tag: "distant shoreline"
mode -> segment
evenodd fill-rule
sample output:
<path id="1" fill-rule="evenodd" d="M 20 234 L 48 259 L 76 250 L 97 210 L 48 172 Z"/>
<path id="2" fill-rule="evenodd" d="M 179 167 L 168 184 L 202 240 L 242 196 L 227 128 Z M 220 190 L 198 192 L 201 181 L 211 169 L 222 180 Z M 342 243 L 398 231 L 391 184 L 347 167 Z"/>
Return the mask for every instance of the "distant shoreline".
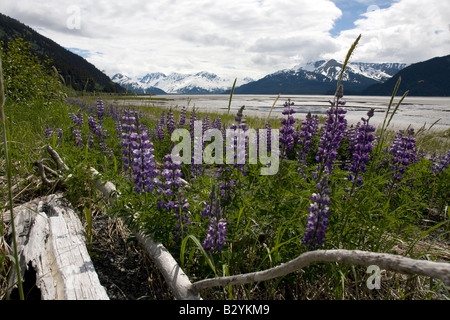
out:
<path id="1" fill-rule="evenodd" d="M 439 119 L 441 120 L 432 128 L 438 130 L 445 130 L 450 128 L 450 97 L 406 97 L 393 119 L 392 128 L 405 129 L 410 125 L 417 130 L 426 124 L 426 129 Z M 105 97 L 108 102 L 112 102 L 118 105 L 132 105 L 148 107 L 154 106 L 166 108 L 181 107 L 185 106 L 191 109 L 194 105 L 202 112 L 228 113 L 229 95 L 170 95 L 170 99 L 165 95 L 151 95 L 149 99 L 141 98 L 126 99 L 125 97 L 116 100 Z M 370 108 L 375 108 L 375 117 L 371 119 L 371 123 L 377 126 L 382 125 L 390 97 L 380 96 L 356 96 L 348 95 L 343 98 L 347 103 L 345 107 L 348 111 L 346 115 L 349 124 L 355 124 L 361 121 L 361 117 L 365 117 Z M 274 118 L 282 118 L 283 103 L 289 98 L 296 104 L 292 107 L 297 111 L 294 118 L 303 120 L 308 112 L 320 115 L 326 115 L 329 105 L 328 101 L 334 96 L 322 95 L 281 95 L 271 115 Z M 246 106 L 243 116 L 266 118 L 277 96 L 277 95 L 238 95 L 233 95 L 231 107 L 231 112 L 236 112 L 242 105 Z M 399 101 L 400 97 L 395 97 L 394 106 Z"/>

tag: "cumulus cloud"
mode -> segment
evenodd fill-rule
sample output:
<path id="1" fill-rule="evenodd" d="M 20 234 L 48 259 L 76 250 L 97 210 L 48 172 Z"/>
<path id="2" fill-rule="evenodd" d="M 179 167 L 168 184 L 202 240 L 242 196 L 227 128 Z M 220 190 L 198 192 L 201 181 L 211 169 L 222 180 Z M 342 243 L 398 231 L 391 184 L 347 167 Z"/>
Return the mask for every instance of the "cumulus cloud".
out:
<path id="1" fill-rule="evenodd" d="M 423 1 L 417 0 L 401 0 L 394 3 L 389 7 L 365 13 L 355 23 L 356 27 L 350 30 L 343 31 L 337 39 L 339 43 L 345 44 L 340 51 L 341 56 L 347 49 L 349 43 L 356 38 L 358 34 L 362 34 L 362 38 L 353 58 L 359 61 L 382 62 L 399 62 L 414 63 L 436 57 L 450 54 L 450 24 L 448 18 L 450 14 L 450 2 L 438 0 Z"/>
<path id="2" fill-rule="evenodd" d="M 440 54 L 449 49 L 449 25 L 445 22 L 450 13 L 448 1 L 399 0 L 388 6 L 385 0 L 372 1 L 356 0 L 362 5 L 379 4 L 383 9 L 362 13 L 349 30 L 344 30 L 334 37 L 332 30 L 340 18 L 347 17 L 341 9 L 349 7 L 350 0 L 298 0 L 294 1 L 282 0 L 129 0 L 125 1 L 111 0 L 90 1 L 86 0 L 16 0 L 3 3 L 0 11 L 27 24 L 65 47 L 77 49 L 84 53 L 93 64 L 110 75 L 119 72 L 132 76 L 141 76 L 149 72 L 169 72 L 191 73 L 205 70 L 222 76 L 258 78 L 280 69 L 289 68 L 297 64 L 327 57 L 342 59 L 351 43 L 362 32 L 363 37 L 355 55 L 360 61 L 411 61 Z M 79 8 L 79 28 L 68 28 L 68 21 L 73 21 L 74 12 L 67 9 L 74 6 Z"/>
<path id="3" fill-rule="evenodd" d="M 135 75 L 150 72 L 193 72 L 202 67 L 212 67 L 211 72 L 251 76 L 257 78 L 282 67 L 288 67 L 313 56 L 320 56 L 324 47 L 322 43 L 333 40 L 328 31 L 333 28 L 333 21 L 341 16 L 341 12 L 334 3 L 328 0 L 309 1 L 305 0 L 290 1 L 284 0 L 229 0 L 225 1 L 167 0 L 89 1 L 85 0 L 71 1 L 51 0 L 47 1 L 19 0 L 14 2 L 9 1 L 0 11 L 25 23 L 64 46 L 90 52 L 88 60 L 110 74 L 121 72 Z M 74 5 L 80 8 L 80 29 L 67 29 L 67 21 L 70 17 L 67 8 Z"/>

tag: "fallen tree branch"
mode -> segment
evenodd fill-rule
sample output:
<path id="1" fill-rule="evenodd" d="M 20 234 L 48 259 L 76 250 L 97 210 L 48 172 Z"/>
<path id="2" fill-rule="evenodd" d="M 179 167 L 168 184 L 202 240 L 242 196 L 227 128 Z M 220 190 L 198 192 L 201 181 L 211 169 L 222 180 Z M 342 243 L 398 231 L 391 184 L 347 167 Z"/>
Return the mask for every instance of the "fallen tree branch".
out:
<path id="1" fill-rule="evenodd" d="M 65 171 L 69 170 L 68 166 L 65 164 L 57 152 L 49 145 L 47 148 L 48 153 L 49 153 L 57 164 L 59 170 L 61 171 Z"/>
<path id="2" fill-rule="evenodd" d="M 46 171 L 58 177 L 59 176 L 58 173 L 48 167 L 41 162 L 43 161 L 38 161 L 34 164 L 38 167 L 40 176 L 42 180 L 42 181 L 45 185 L 52 186 L 56 181 L 48 179 L 46 175 Z"/>
<path id="3" fill-rule="evenodd" d="M 427 276 L 441 280 L 448 286 L 450 286 L 450 264 L 448 263 L 419 260 L 409 258 L 397 255 L 382 253 L 377 253 L 355 250 L 321 250 L 308 252 L 301 255 L 295 259 L 288 262 L 267 270 L 239 275 L 202 280 L 197 282 L 193 283 L 193 290 L 198 291 L 206 288 L 218 286 L 239 285 L 250 283 L 264 281 L 284 276 L 314 263 L 327 262 L 333 262 L 346 263 L 364 266 L 376 265 L 381 269 L 398 272 L 405 274 L 415 274 Z"/>

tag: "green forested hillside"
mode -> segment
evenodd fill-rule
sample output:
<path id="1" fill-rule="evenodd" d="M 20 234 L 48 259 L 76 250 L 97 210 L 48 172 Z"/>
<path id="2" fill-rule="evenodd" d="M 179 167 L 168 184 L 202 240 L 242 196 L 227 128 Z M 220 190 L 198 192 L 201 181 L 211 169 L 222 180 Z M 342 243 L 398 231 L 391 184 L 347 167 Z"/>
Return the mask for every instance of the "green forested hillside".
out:
<path id="1" fill-rule="evenodd" d="M 112 82 L 110 78 L 86 60 L 62 47 L 53 41 L 43 36 L 27 26 L 18 21 L 0 13 L 0 40 L 7 51 L 9 42 L 14 39 L 22 38 L 31 45 L 31 49 L 43 63 L 47 60 L 51 58 L 51 66 L 55 66 L 67 85 L 78 91 L 86 90 L 87 91 L 122 92 L 126 90 Z"/>

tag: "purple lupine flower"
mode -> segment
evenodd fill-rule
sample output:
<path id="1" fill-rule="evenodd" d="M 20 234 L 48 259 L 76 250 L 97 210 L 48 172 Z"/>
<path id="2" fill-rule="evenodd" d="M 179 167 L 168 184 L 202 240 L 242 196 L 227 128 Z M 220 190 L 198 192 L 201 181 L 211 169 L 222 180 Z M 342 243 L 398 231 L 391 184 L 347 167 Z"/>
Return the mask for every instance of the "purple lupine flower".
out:
<path id="1" fill-rule="evenodd" d="M 56 135 L 58 143 L 62 138 L 63 136 L 63 130 L 61 128 L 51 129 L 47 124 L 47 128 L 45 130 L 45 137 L 48 138 L 52 138 L 54 133 Z"/>
<path id="2" fill-rule="evenodd" d="M 69 116 L 74 124 L 78 126 L 82 126 L 79 124 L 79 120 L 78 116 L 71 112 L 70 111 Z"/>
<path id="3" fill-rule="evenodd" d="M 271 148 L 272 136 L 272 132 L 271 125 L 268 121 L 266 124 L 266 130 L 267 138 L 266 136 L 267 142 L 267 149 L 265 150 L 272 150 Z"/>
<path id="4" fill-rule="evenodd" d="M 238 111 L 235 117 L 235 122 L 239 124 L 240 123 L 241 123 L 243 115 L 243 112 L 245 108 L 245 106 L 242 106 Z"/>
<path id="5" fill-rule="evenodd" d="M 181 128 L 185 126 L 186 124 L 186 114 L 187 110 L 185 106 L 184 105 L 181 111 L 178 127 L 179 128 Z"/>
<path id="6" fill-rule="evenodd" d="M 103 101 L 99 98 L 97 101 L 96 105 L 97 109 L 97 120 L 101 123 L 103 122 L 105 113 L 105 109 Z"/>
<path id="7" fill-rule="evenodd" d="M 141 133 L 131 133 L 130 137 L 132 150 L 132 164 L 133 172 L 134 190 L 138 193 L 147 193 L 152 192 L 155 187 L 154 183 L 157 171 L 156 170 L 156 165 L 153 153 L 154 153 L 153 144 L 150 142 L 146 128 L 141 126 Z"/>
<path id="8" fill-rule="evenodd" d="M 238 143 L 238 138 L 236 135 L 232 143 L 233 150 L 238 151 L 234 155 L 234 167 L 238 169 L 244 176 L 247 172 L 248 160 L 248 149 L 249 151 L 248 141 L 245 141 L 243 149 Z M 242 106 L 238 112 L 235 118 L 236 124 L 231 125 L 230 128 L 232 130 L 236 130 L 241 140 L 245 138 L 246 131 L 248 131 L 246 124 L 246 119 L 243 119 L 243 111 L 246 106 Z M 243 163 L 239 163 L 242 158 L 245 162 Z"/>
<path id="9" fill-rule="evenodd" d="M 375 137 L 374 138 L 373 132 L 375 132 L 375 127 L 369 124 L 369 120 L 373 117 L 374 113 L 374 109 L 371 109 L 367 114 L 367 119 L 361 118 L 363 124 L 358 127 L 358 134 L 356 140 L 356 144 L 354 148 L 354 152 L 352 156 L 352 162 L 350 168 L 351 174 L 347 177 L 349 181 L 362 185 L 363 181 L 359 174 L 360 173 L 366 172 L 366 165 L 370 159 L 370 154 L 373 150 Z"/>
<path id="10" fill-rule="evenodd" d="M 401 181 L 409 165 L 418 161 L 416 153 L 416 140 L 413 136 L 415 131 L 411 130 L 408 130 L 405 137 L 403 131 L 398 131 L 389 151 L 392 156 L 390 163 L 390 167 L 393 174 L 394 180 Z"/>
<path id="11" fill-rule="evenodd" d="M 116 120 L 115 121 L 115 129 L 118 137 L 122 136 L 122 124 L 120 120 L 118 119 Z"/>
<path id="12" fill-rule="evenodd" d="M 222 121 L 220 117 L 217 117 L 211 124 L 211 128 L 220 129 L 218 130 L 222 129 Z"/>
<path id="13" fill-rule="evenodd" d="M 171 109 L 170 108 L 167 114 L 167 121 L 166 123 L 167 129 L 169 136 L 171 136 L 176 127 L 173 113 Z"/>
<path id="14" fill-rule="evenodd" d="M 163 195 L 163 199 L 159 199 L 158 208 L 164 208 L 170 210 L 168 206 L 172 196 L 177 193 L 179 188 L 181 187 L 183 183 L 181 179 L 182 174 L 181 169 L 181 163 L 177 162 L 173 162 L 170 154 L 164 157 L 165 164 L 164 169 L 160 174 L 161 178 L 161 182 L 158 187 L 158 194 Z"/>
<path id="15" fill-rule="evenodd" d="M 218 171 L 220 181 L 217 186 L 218 186 L 219 190 L 219 196 L 224 200 L 229 200 L 231 199 L 231 195 L 235 186 L 236 186 L 236 181 L 232 171 L 231 171 L 229 166 L 225 166 L 227 167 L 219 167 Z"/>
<path id="16" fill-rule="evenodd" d="M 202 216 L 209 218 L 209 224 L 206 231 L 206 236 L 201 246 L 206 250 L 213 252 L 215 248 L 218 251 L 222 251 L 224 245 L 227 241 L 226 235 L 228 231 L 227 228 L 227 224 L 226 220 L 222 218 L 223 215 L 220 203 L 220 199 L 217 198 L 214 185 L 210 194 L 210 202 L 208 205 L 205 201 L 205 208 L 202 212 Z"/>
<path id="17" fill-rule="evenodd" d="M 82 135 L 82 131 L 77 129 L 73 129 L 72 132 L 72 133 L 75 138 L 75 146 L 80 148 L 82 149 L 84 148 Z"/>
<path id="18" fill-rule="evenodd" d="M 45 137 L 47 138 L 51 138 L 53 135 L 53 129 L 51 129 L 47 124 L 47 128 L 45 130 Z"/>
<path id="19" fill-rule="evenodd" d="M 358 142 L 358 137 L 361 124 L 359 121 L 356 125 L 352 125 L 346 130 L 345 137 L 346 138 L 348 143 L 347 154 L 352 155 L 354 154 L 356 150 L 356 146 Z M 352 164 L 352 160 L 350 159 L 346 159 L 344 164 L 343 162 L 342 166 L 343 170 L 345 170 L 349 171 Z"/>
<path id="20" fill-rule="evenodd" d="M 90 131 L 95 134 L 98 138 L 102 138 L 103 134 L 102 128 L 101 124 L 98 124 L 97 119 L 92 116 L 89 116 L 88 119 L 88 123 Z"/>
<path id="21" fill-rule="evenodd" d="M 331 204 L 330 196 L 331 192 L 328 186 L 329 181 L 329 177 L 332 171 L 337 155 L 337 150 L 340 146 L 345 134 L 347 122 L 345 118 L 346 111 L 340 107 L 344 102 L 339 101 L 343 96 L 343 88 L 341 85 L 336 93 L 335 99 L 328 111 L 328 115 L 325 124 L 320 142 L 320 146 L 316 158 L 318 165 L 314 174 L 314 178 L 316 182 L 317 193 L 313 193 L 310 198 L 312 202 L 308 209 L 310 213 L 307 219 L 306 231 L 303 238 L 303 243 L 312 247 L 324 244 L 325 235 L 328 230 L 328 218 L 331 213 L 329 207 Z"/>
<path id="22" fill-rule="evenodd" d="M 122 122 L 122 127 L 121 125 L 122 131 L 121 139 L 122 151 L 122 159 L 124 171 L 128 171 L 131 167 L 133 145 L 132 147 L 131 133 L 137 133 L 137 121 L 134 110 L 125 109 L 123 113 Z"/>
<path id="23" fill-rule="evenodd" d="M 191 136 L 191 139 L 193 139 L 195 134 L 195 121 L 200 120 L 200 118 L 196 115 L 196 111 L 195 108 L 194 108 L 190 115 L 189 128 Z"/>
<path id="24" fill-rule="evenodd" d="M 157 204 L 158 209 L 162 210 L 173 211 L 177 223 L 175 227 L 178 236 L 184 225 L 188 225 L 191 223 L 189 210 L 190 206 L 186 198 L 183 198 L 181 190 L 181 186 L 183 185 L 181 167 L 181 163 L 172 161 L 171 155 L 169 154 L 164 157 L 165 164 L 164 169 L 160 174 L 161 180 L 160 178 L 157 192 L 162 197 L 158 199 Z"/>
<path id="25" fill-rule="evenodd" d="M 115 107 L 111 104 L 110 104 L 107 110 L 107 115 L 115 121 L 119 120 L 121 116 L 120 113 L 119 107 L 117 106 Z"/>
<path id="26" fill-rule="evenodd" d="M 329 208 L 331 204 L 329 196 L 331 192 L 328 187 L 328 176 L 327 173 L 317 185 L 318 193 L 313 193 L 310 199 L 312 202 L 308 208 L 310 213 L 307 218 L 306 230 L 302 240 L 303 244 L 307 245 L 311 248 L 317 245 L 319 246 L 324 243 L 326 233 L 329 225 L 328 218 L 331 212 Z"/>
<path id="27" fill-rule="evenodd" d="M 158 139 L 162 141 L 163 139 L 164 141 L 165 137 L 164 125 L 160 125 L 162 124 L 158 121 L 157 120 L 156 127 L 156 132 Z"/>
<path id="28" fill-rule="evenodd" d="M 88 144 L 88 146 L 90 149 L 94 149 L 95 147 L 94 140 L 94 136 L 90 134 L 87 134 L 86 136 L 86 140 Z"/>
<path id="29" fill-rule="evenodd" d="M 346 110 L 340 107 L 344 102 L 339 101 L 339 97 L 334 104 L 332 101 L 332 105 L 327 112 L 327 117 L 320 142 L 316 159 L 319 163 L 317 173 L 321 170 L 327 170 L 331 173 L 333 169 L 334 163 L 337 157 L 337 151 L 341 144 L 341 143 L 345 136 L 347 121 L 345 118 Z"/>
<path id="30" fill-rule="evenodd" d="M 450 163 L 450 149 L 445 156 L 438 158 L 434 157 L 430 160 L 433 162 L 433 166 L 430 169 L 433 171 L 434 175 L 437 175 L 441 173 L 449 167 Z"/>
<path id="31" fill-rule="evenodd" d="M 281 153 L 286 159 L 289 152 L 293 150 L 295 141 L 294 134 L 295 128 L 294 130 L 294 125 L 296 121 L 292 115 L 296 113 L 294 109 L 290 108 L 295 104 L 289 100 L 284 104 L 285 109 L 283 110 L 282 114 L 288 117 L 281 120 L 282 126 L 280 129 L 280 139 L 279 137 L 280 143 Z"/>
<path id="32" fill-rule="evenodd" d="M 62 139 L 63 135 L 63 130 L 61 128 L 57 128 L 56 130 L 55 128 L 55 134 L 57 135 L 57 139 L 59 140 Z"/>
<path id="33" fill-rule="evenodd" d="M 305 159 L 309 151 L 311 146 L 312 140 L 318 133 L 319 127 L 319 123 L 318 116 L 312 116 L 310 112 L 309 112 L 306 117 L 302 122 L 301 131 L 299 135 L 299 139 L 298 144 L 303 147 L 299 153 L 300 159 Z"/>

